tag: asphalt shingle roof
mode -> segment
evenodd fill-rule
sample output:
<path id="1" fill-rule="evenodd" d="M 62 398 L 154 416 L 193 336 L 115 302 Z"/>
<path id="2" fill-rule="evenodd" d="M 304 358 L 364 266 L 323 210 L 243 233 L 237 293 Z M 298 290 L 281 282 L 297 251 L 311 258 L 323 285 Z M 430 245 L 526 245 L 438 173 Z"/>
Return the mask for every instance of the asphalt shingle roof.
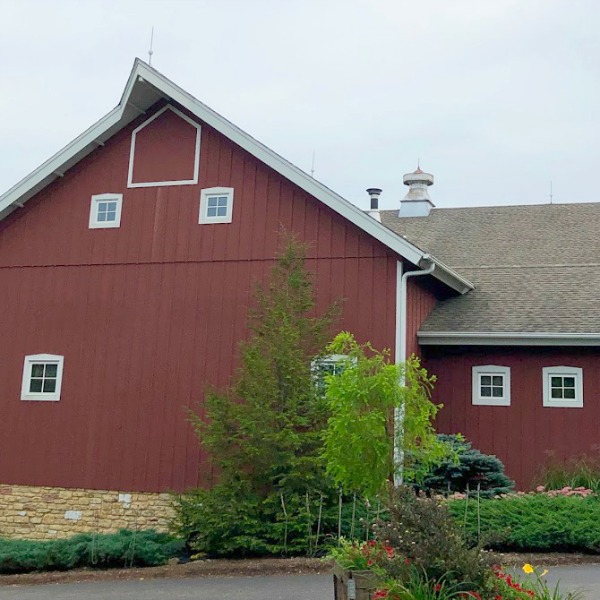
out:
<path id="1" fill-rule="evenodd" d="M 428 217 L 398 217 L 398 211 L 381 211 L 382 223 L 414 244 L 438 258 L 475 284 L 476 289 L 464 295 L 439 302 L 420 329 L 425 332 L 521 332 L 554 333 L 600 333 L 600 203 L 433 209 Z"/>

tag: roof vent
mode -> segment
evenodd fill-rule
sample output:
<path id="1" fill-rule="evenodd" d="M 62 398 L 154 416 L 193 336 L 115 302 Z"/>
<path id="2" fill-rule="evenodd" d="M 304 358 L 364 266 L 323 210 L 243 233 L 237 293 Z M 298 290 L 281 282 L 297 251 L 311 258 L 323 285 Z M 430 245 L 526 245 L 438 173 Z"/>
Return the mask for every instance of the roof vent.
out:
<path id="1" fill-rule="evenodd" d="M 379 197 L 382 193 L 382 189 L 378 188 L 369 188 L 366 190 L 370 197 L 370 208 L 368 214 L 381 223 L 381 219 L 379 209 Z"/>
<path id="2" fill-rule="evenodd" d="M 401 202 L 399 217 L 421 217 L 428 216 L 431 209 L 435 206 L 430 199 L 427 188 L 435 183 L 433 175 L 424 172 L 418 167 L 414 172 L 403 175 L 403 181 L 405 185 L 409 186 L 408 192 Z"/>

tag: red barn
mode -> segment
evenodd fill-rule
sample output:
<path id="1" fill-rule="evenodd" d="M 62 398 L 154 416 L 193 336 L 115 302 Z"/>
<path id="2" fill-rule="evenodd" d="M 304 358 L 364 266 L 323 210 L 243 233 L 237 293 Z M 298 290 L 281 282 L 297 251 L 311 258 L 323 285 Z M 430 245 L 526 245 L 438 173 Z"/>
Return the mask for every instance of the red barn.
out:
<path id="1" fill-rule="evenodd" d="M 130 526 L 164 526 L 168 501 L 164 493 L 200 485 L 206 462 L 186 418 L 186 407 L 196 406 L 206 385 L 227 385 L 235 365 L 255 282 L 264 278 L 272 267 L 282 226 L 312 244 L 307 266 L 315 273 L 318 301 L 323 307 L 339 297 L 346 298 L 341 326 L 378 347 L 392 348 L 398 361 L 413 352 L 423 355 L 427 368 L 439 377 L 436 399 L 446 405 L 440 416 L 441 430 L 462 432 L 480 449 L 497 454 L 521 485 L 527 485 L 547 449 L 563 456 L 586 450 L 597 440 L 597 346 L 600 342 L 598 318 L 591 309 L 596 297 L 595 255 L 600 209 L 595 205 L 543 206 L 433 210 L 426 189 L 433 177 L 419 171 L 404 177 L 410 189 L 399 211 L 377 211 L 378 190 L 372 190 L 373 210 L 364 213 L 245 133 L 138 59 L 117 107 L 0 198 L 0 381 L 0 536 L 44 537 Z"/>

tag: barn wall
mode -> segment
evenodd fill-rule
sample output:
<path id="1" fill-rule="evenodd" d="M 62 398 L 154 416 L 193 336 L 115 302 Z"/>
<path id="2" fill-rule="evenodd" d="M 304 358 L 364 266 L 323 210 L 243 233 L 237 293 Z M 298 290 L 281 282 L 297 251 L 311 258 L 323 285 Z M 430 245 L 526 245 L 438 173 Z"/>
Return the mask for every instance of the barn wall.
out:
<path id="1" fill-rule="evenodd" d="M 407 280 L 407 341 L 406 356 L 409 357 L 413 354 L 421 356 L 421 349 L 418 341 L 417 334 L 422 324 L 433 309 L 437 301 L 437 297 L 435 292 L 431 285 L 430 278 L 418 277 L 414 277 Z"/>
<path id="2" fill-rule="evenodd" d="M 353 331 L 360 340 L 369 340 L 378 347 L 394 347 L 396 258 L 389 255 L 385 248 L 206 125 L 202 126 L 199 184 L 195 185 L 130 189 L 126 188 L 131 130 L 141 122 L 141 118 L 93 153 L 0 224 L 0 382 L 0 483 L 136 491 L 182 490 L 200 484 L 208 464 L 187 421 L 186 409 L 201 406 L 205 385 L 225 386 L 236 366 L 238 342 L 246 336 L 246 317 L 255 283 L 265 278 L 273 264 L 282 227 L 311 244 L 306 266 L 315 274 L 319 311 L 335 300 L 345 298 L 339 328 Z M 65 355 L 62 395 L 60 402 L 27 402 L 19 400 L 24 355 L 39 353 Z M 200 188 L 226 186 L 236 189 L 232 224 L 198 225 Z M 122 227 L 115 229 L 87 229 L 91 194 L 123 193 Z M 175 142 L 165 135 L 164 153 Z"/>
<path id="3" fill-rule="evenodd" d="M 600 357 L 596 349 L 579 349 L 575 348 L 549 349 L 533 347 L 529 348 L 487 348 L 425 349 L 426 365 L 429 371 L 438 377 L 433 400 L 444 404 L 437 421 L 437 430 L 447 433 L 461 433 L 481 451 L 497 455 L 504 462 L 508 475 L 517 481 L 519 488 L 526 489 L 536 484 L 535 475 L 551 453 L 560 461 L 580 453 L 589 453 L 600 440 L 600 404 L 596 395 L 600 385 Z M 565 408 L 543 407 L 542 384 L 542 367 L 559 366 L 583 367 L 584 408 Z M 472 366 L 489 364 L 511 367 L 511 407 L 473 406 L 471 401 Z"/>

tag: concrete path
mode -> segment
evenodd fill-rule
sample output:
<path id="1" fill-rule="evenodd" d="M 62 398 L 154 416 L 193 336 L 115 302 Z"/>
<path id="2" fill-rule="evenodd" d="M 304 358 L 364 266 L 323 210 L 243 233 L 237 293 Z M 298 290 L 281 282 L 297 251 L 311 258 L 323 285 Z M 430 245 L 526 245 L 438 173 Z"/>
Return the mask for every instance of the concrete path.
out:
<path id="1" fill-rule="evenodd" d="M 332 579 L 330 575 L 283 576 L 183 579 L 161 580 L 105 581 L 93 583 L 0 587 L 0 600 L 8 600 L 165 600 L 169 599 L 186 600 L 333 600 Z M 581 589 L 585 591 L 584 600 L 600 600 L 600 565 L 584 565 L 568 567 L 552 567 L 547 577 L 549 583 L 554 586 L 559 579 L 563 592 Z"/>
<path id="2" fill-rule="evenodd" d="M 117 581 L 75 584 L 60 584 L 33 586 L 0 587 L 0 600 L 103 600 L 107 599 L 130 600 L 292 600 L 326 600 L 333 599 L 333 590 L 332 577 L 328 575 L 301 575 L 292 576 L 215 578 L 133 581 Z"/>

